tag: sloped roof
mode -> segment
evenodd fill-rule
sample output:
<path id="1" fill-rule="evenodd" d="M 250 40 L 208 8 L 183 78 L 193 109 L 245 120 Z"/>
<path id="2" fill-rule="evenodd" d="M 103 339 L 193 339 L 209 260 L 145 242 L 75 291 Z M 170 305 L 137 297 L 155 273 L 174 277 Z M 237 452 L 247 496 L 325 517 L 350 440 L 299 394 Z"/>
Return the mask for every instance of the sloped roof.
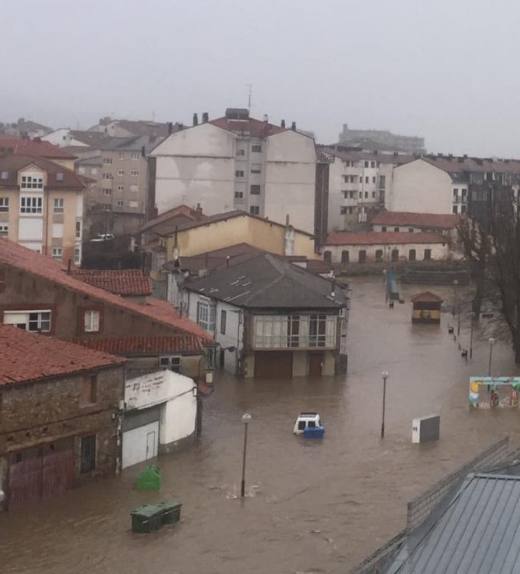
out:
<path id="1" fill-rule="evenodd" d="M 5 264 L 23 271 L 29 274 L 35 275 L 71 290 L 88 296 L 94 299 L 119 308 L 129 313 L 146 317 L 166 326 L 185 333 L 194 335 L 205 340 L 209 339 L 208 334 L 195 323 L 188 319 L 180 316 L 170 304 L 165 301 L 152 298 L 147 298 L 146 302 L 142 304 L 129 300 L 84 282 L 67 273 L 58 262 L 44 256 L 4 238 L 0 238 L 0 264 Z"/>
<path id="2" fill-rule="evenodd" d="M 161 234 L 175 229 L 175 227 L 194 221 L 204 221 L 207 217 L 202 212 L 190 207 L 186 205 L 179 205 L 165 212 L 150 220 L 140 228 L 139 233 L 151 230 L 157 233 Z"/>
<path id="3" fill-rule="evenodd" d="M 151 295 L 152 291 L 150 278 L 143 271 L 138 269 L 118 270 L 73 269 L 70 274 L 82 281 L 95 286 L 106 290 L 118 295 L 127 296 L 142 296 Z"/>
<path id="4" fill-rule="evenodd" d="M 374 161 L 385 164 L 394 164 L 398 165 L 409 162 L 415 159 L 412 155 L 400 153 L 380 153 L 358 149 L 347 149 L 343 146 L 327 145 L 329 146 L 318 146 L 319 151 L 327 156 L 333 156 L 345 161 Z"/>
<path id="5" fill-rule="evenodd" d="M 488 474 L 469 475 L 461 488 L 435 517 L 411 536 L 392 563 L 385 571 L 389 574 L 474 574 L 479 573 L 508 574 L 520 571 L 520 477 L 508 475 Z"/>
<path id="6" fill-rule="evenodd" d="M 460 216 L 453 214 L 443 214 L 421 213 L 384 211 L 372 217 L 371 225 L 393 225 L 423 227 L 445 229 L 452 229 L 456 227 L 460 220 Z"/>
<path id="7" fill-rule="evenodd" d="M 237 119 L 229 118 L 224 116 L 210 121 L 209 123 L 216 126 L 231 132 L 248 134 L 253 137 L 262 138 L 266 138 L 270 136 L 287 130 L 287 128 L 280 127 L 265 121 L 261 121 L 250 117 L 246 119 Z"/>
<path id="8" fill-rule="evenodd" d="M 130 335 L 126 337 L 105 337 L 97 339 L 82 338 L 78 338 L 74 341 L 95 350 L 118 355 L 133 356 L 156 354 L 171 354 L 180 353 L 185 354 L 194 353 L 199 354 L 202 350 L 201 339 L 193 335 L 187 335 L 159 336 L 148 336 Z"/>
<path id="9" fill-rule="evenodd" d="M 491 172 L 520 174 L 520 161 L 513 159 L 485 158 L 442 155 L 430 155 L 426 154 L 419 157 L 411 159 L 407 163 L 420 160 L 424 161 L 446 172 L 451 175 L 465 174 L 471 172 L 477 172 L 482 173 Z"/>
<path id="10" fill-rule="evenodd" d="M 359 245 L 408 244 L 420 244 L 447 243 L 446 237 L 432 233 L 389 232 L 333 232 L 328 235 L 326 240 L 324 246 Z"/>
<path id="11" fill-rule="evenodd" d="M 49 142 L 38 139 L 32 139 L 0 136 L 0 152 L 5 153 L 13 153 L 27 156 L 50 159 L 75 159 L 75 156 L 69 152 Z"/>
<path id="12" fill-rule="evenodd" d="M 0 325 L 0 386 L 21 383 L 32 382 L 79 373 L 90 370 L 117 366 L 126 363 L 124 358 L 92 350 L 79 345 L 44 335 L 30 333 L 9 325 Z"/>
<path id="13" fill-rule="evenodd" d="M 346 305 L 346 295 L 339 286 L 333 287 L 332 283 L 274 255 L 263 253 L 255 257 L 225 269 L 219 269 L 207 277 L 185 282 L 185 288 L 208 297 L 218 299 L 240 307 L 274 309 L 278 308 L 307 309 L 339 309 Z M 334 288 L 335 296 L 331 295 Z"/>
<path id="14" fill-rule="evenodd" d="M 430 291 L 425 291 L 427 292 L 422 292 L 415 295 L 410 299 L 414 303 L 428 303 L 433 302 L 438 303 L 443 301 L 443 299 Z"/>
<path id="15" fill-rule="evenodd" d="M 18 171 L 30 165 L 34 165 L 47 172 L 47 188 L 54 189 L 73 189 L 80 190 L 85 187 L 84 178 L 54 162 L 38 157 L 15 154 L 10 154 L 5 156 L 0 156 L 0 172 L 7 172 L 7 179 L 0 178 L 0 187 L 10 187 L 17 186 L 17 177 Z M 58 174 L 62 174 L 60 180 Z"/>

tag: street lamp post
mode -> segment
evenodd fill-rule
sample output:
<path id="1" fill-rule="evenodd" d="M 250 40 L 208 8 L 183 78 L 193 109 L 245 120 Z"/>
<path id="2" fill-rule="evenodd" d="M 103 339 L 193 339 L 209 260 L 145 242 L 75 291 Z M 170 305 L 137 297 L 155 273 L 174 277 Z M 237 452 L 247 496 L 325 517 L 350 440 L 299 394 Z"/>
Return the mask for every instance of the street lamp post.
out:
<path id="1" fill-rule="evenodd" d="M 386 370 L 382 372 L 383 386 L 383 391 L 382 412 L 381 435 L 381 439 L 385 438 L 384 437 L 385 431 L 385 421 L 386 399 L 386 385 L 389 374 Z"/>
<path id="2" fill-rule="evenodd" d="M 458 297 L 458 286 L 459 282 L 456 278 L 453 282 L 454 288 L 454 313 L 456 310 L 457 316 L 457 336 L 460 336 L 461 322 L 460 307 Z"/>
<path id="3" fill-rule="evenodd" d="M 491 377 L 492 373 L 492 363 L 493 347 L 496 341 L 496 339 L 492 337 L 490 338 L 489 339 L 489 353 L 488 372 L 488 376 Z"/>
<path id="4" fill-rule="evenodd" d="M 475 317 L 475 313 L 473 312 L 472 311 L 471 316 L 470 333 L 469 354 L 469 358 L 472 359 L 473 347 L 473 336 Z"/>
<path id="5" fill-rule="evenodd" d="M 245 498 L 245 473 L 246 465 L 247 443 L 248 429 L 248 425 L 252 418 L 252 416 L 248 413 L 244 413 L 241 418 L 242 422 L 244 425 L 244 434 L 243 449 L 242 466 L 241 489 L 241 498 Z"/>

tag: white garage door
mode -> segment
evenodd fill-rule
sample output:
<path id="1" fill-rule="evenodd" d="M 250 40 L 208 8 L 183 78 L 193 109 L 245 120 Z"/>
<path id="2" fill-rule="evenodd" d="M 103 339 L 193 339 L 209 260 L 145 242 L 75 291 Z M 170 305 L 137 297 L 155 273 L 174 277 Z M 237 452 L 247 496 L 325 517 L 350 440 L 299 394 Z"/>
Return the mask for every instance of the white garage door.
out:
<path id="1" fill-rule="evenodd" d="M 133 465 L 156 457 L 158 453 L 159 429 L 159 422 L 153 422 L 146 425 L 127 431 L 123 433 L 122 463 L 122 467 L 126 468 Z"/>

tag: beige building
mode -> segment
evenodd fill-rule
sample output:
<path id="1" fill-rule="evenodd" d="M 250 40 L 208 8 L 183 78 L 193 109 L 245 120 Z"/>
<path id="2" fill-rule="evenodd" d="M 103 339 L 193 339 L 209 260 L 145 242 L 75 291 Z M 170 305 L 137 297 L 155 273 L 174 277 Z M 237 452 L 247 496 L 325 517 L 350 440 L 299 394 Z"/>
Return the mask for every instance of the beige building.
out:
<path id="1" fill-rule="evenodd" d="M 210 216 L 200 221 L 191 222 L 178 226 L 177 231 L 161 239 L 166 247 L 166 261 L 174 260 L 177 255 L 182 258 L 234 245 L 238 243 L 246 243 L 254 246 L 259 249 L 278 255 L 298 255 L 313 259 L 319 258 L 315 251 L 314 238 L 310 233 L 294 228 L 289 224 L 285 225 L 240 211 L 231 212 Z"/>
<path id="2" fill-rule="evenodd" d="M 198 204 L 210 215 L 236 209 L 284 223 L 288 214 L 294 226 L 314 234 L 315 224 L 316 149 L 313 138 L 298 131 L 294 123 L 288 130 L 283 121 L 279 127 L 268 122 L 267 117 L 262 121 L 250 117 L 247 109 L 228 108 L 224 117 L 210 120 L 205 113 L 200 124 L 196 113 L 192 127 L 175 131 L 152 151 L 155 174 L 152 192 L 153 203 L 159 215 L 183 203 L 193 208 Z"/>
<path id="3" fill-rule="evenodd" d="M 81 265 L 81 243 L 83 231 L 83 197 L 85 186 L 83 179 L 73 172 L 56 163 L 39 158 L 16 155 L 8 155 L 0 159 L 0 235 L 42 254 L 64 262 L 73 261 L 76 265 Z"/>

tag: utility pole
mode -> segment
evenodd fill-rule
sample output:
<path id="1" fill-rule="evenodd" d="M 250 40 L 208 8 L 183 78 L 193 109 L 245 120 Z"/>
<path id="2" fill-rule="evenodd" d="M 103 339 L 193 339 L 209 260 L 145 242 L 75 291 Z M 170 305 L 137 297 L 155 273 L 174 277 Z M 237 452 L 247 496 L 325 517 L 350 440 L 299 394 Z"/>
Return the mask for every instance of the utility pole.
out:
<path id="1" fill-rule="evenodd" d="M 248 89 L 248 109 L 251 113 L 252 101 L 253 85 L 251 84 L 246 84 L 246 86 Z"/>
<path id="2" fill-rule="evenodd" d="M 244 413 L 241 419 L 244 426 L 244 434 L 243 449 L 242 466 L 241 489 L 241 498 L 243 499 L 245 496 L 245 477 L 246 463 L 247 447 L 248 425 L 252 418 L 249 413 Z"/>
<path id="3" fill-rule="evenodd" d="M 381 435 L 381 439 L 385 438 L 384 437 L 385 431 L 385 421 L 386 399 L 386 385 L 389 374 L 386 370 L 382 372 L 383 386 L 383 390 L 382 413 Z"/>

